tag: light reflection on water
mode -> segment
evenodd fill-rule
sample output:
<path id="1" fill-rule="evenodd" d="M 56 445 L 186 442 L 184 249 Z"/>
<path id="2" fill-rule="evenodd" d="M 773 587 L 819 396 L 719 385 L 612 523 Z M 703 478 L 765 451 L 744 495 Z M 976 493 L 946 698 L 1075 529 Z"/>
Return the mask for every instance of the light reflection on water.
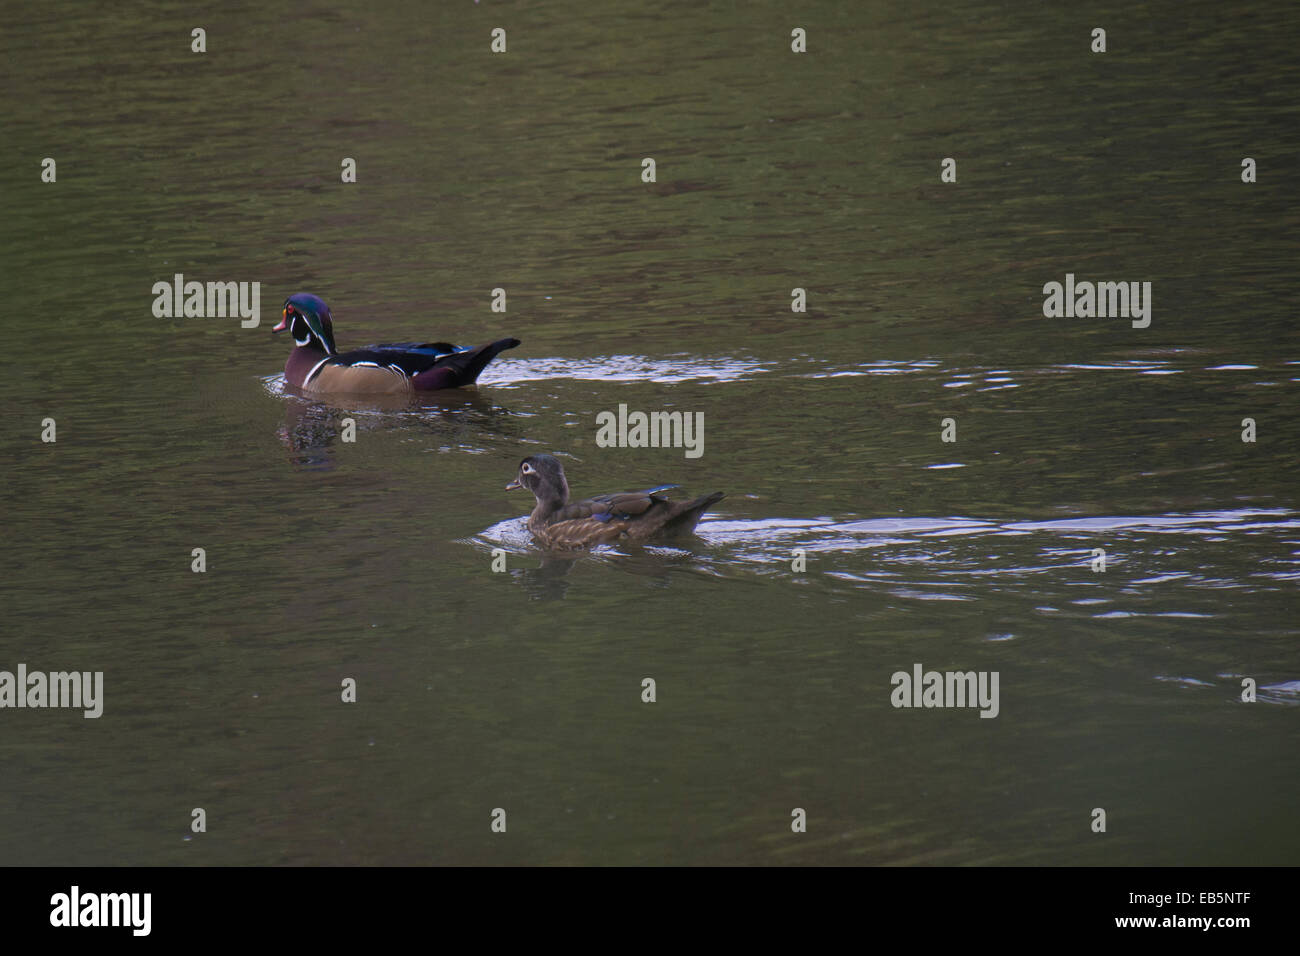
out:
<path id="1" fill-rule="evenodd" d="M 1000 522 L 971 518 L 898 518 L 840 521 L 825 518 L 795 519 L 728 520 L 725 503 L 720 503 L 698 524 L 695 537 L 706 546 L 709 562 L 748 565 L 759 572 L 785 563 L 795 547 L 827 558 L 867 551 L 875 569 L 868 580 L 822 565 L 820 569 L 845 581 L 872 581 L 888 575 L 891 563 L 923 562 L 931 573 L 968 575 L 974 579 L 995 576 L 1010 580 L 1029 575 L 1089 567 L 1093 546 L 1122 540 L 1125 548 L 1108 558 L 1108 566 L 1121 569 L 1141 557 L 1148 568 L 1150 556 L 1138 552 L 1160 547 L 1153 534 L 1199 535 L 1217 542 L 1225 541 L 1224 535 L 1239 532 L 1270 535 L 1300 530 L 1300 517 L 1284 510 L 1250 510 L 1183 515 L 1093 517 L 1031 522 Z M 998 557 L 981 551 L 977 564 L 957 571 L 946 566 L 962 564 L 967 553 L 938 543 L 958 537 L 1020 537 L 1034 533 L 1035 541 L 1017 546 L 1015 552 L 1022 555 L 1031 548 L 1053 563 L 987 568 L 988 559 Z M 523 517 L 497 523 L 473 539 L 485 547 L 505 547 L 521 554 L 533 551 Z M 1226 581 L 1193 570 L 1133 579 L 1132 585 L 1151 585 L 1174 581 L 1224 588 Z M 1253 569 L 1250 577 L 1233 585 L 1248 589 L 1262 586 L 1259 580 L 1294 581 L 1300 573 L 1300 552 L 1294 552 L 1294 560 L 1279 570 Z M 617 548 L 597 548 L 595 554 L 617 553 Z M 690 553 L 669 547 L 664 553 Z M 1193 553 L 1189 548 L 1178 551 L 1177 556 Z M 1201 572 L 1209 559 L 1201 555 Z"/>

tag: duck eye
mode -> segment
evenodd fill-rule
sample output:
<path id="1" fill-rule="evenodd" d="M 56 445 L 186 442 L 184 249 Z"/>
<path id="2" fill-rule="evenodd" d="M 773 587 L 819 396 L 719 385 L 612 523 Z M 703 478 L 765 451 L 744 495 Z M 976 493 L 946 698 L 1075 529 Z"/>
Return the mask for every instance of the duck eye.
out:
<path id="1" fill-rule="evenodd" d="M 531 465 L 524 464 L 521 469 L 522 472 L 526 474 L 531 474 L 534 470 Z"/>

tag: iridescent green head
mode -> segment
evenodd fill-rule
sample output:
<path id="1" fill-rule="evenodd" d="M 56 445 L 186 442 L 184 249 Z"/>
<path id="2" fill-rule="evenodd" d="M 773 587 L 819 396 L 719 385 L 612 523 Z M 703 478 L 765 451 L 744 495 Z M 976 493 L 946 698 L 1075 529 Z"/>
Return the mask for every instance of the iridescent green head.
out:
<path id="1" fill-rule="evenodd" d="M 297 347 L 315 346 L 332 355 L 337 352 L 334 340 L 331 315 L 328 305 L 317 296 L 307 293 L 298 293 L 287 298 L 284 304 L 281 322 L 271 330 L 276 333 L 289 329 Z"/>

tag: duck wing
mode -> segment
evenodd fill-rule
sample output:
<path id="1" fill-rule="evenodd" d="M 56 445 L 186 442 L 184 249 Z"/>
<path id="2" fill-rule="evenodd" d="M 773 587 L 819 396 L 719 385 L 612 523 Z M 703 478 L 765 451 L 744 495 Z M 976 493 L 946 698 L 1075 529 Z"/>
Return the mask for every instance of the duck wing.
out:
<path id="1" fill-rule="evenodd" d="M 471 350 L 467 348 L 460 348 L 448 343 L 434 343 L 398 343 L 369 345 L 361 349 L 351 351 L 334 356 L 330 364 L 347 367 L 358 366 L 362 367 L 369 366 L 399 370 L 408 379 L 431 368 L 443 358 Z"/>
<path id="2" fill-rule="evenodd" d="M 667 484 L 640 491 L 605 494 L 569 504 L 553 515 L 550 522 L 554 522 L 591 518 L 605 523 L 613 519 L 629 520 L 645 514 L 656 504 L 668 504 L 668 500 L 656 494 L 678 486 L 674 484 Z"/>

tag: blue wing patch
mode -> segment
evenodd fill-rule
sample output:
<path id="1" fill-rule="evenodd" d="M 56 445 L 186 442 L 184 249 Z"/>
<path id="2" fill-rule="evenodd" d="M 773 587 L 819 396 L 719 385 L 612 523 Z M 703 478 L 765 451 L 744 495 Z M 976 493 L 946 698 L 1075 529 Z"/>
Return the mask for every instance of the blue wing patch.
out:
<path id="1" fill-rule="evenodd" d="M 412 353 L 429 356 L 438 356 L 470 351 L 472 347 L 458 347 L 449 343 L 442 342 L 432 343 L 397 343 L 370 345 L 358 351 L 383 353 L 390 352 Z"/>

